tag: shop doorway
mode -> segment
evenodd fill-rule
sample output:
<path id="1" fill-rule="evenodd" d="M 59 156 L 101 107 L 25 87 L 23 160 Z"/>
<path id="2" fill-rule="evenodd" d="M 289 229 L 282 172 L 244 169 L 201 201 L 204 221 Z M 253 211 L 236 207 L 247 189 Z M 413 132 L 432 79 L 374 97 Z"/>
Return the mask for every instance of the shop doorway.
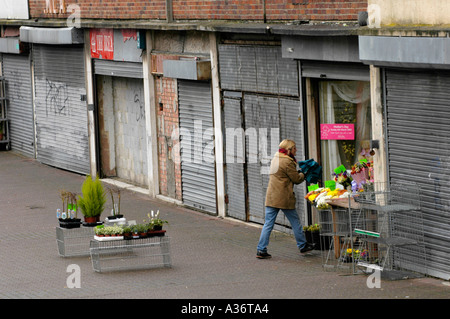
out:
<path id="1" fill-rule="evenodd" d="M 98 111 L 98 123 L 99 131 L 98 135 L 100 148 L 100 167 L 101 177 L 115 177 L 132 184 L 144 187 L 148 186 L 147 142 L 146 135 L 143 81 L 138 78 L 118 77 L 114 77 L 102 75 L 96 75 L 96 88 Z"/>
<path id="2" fill-rule="evenodd" d="M 371 127 L 370 92 L 370 83 L 366 81 L 338 80 L 329 80 L 309 79 L 311 98 L 310 102 L 313 122 L 309 124 L 310 130 L 314 128 L 316 138 L 311 149 L 315 150 L 315 154 L 323 168 L 322 181 L 332 179 L 332 171 L 343 164 L 347 170 L 351 169 L 352 165 L 363 158 L 372 161 L 370 153 Z"/>

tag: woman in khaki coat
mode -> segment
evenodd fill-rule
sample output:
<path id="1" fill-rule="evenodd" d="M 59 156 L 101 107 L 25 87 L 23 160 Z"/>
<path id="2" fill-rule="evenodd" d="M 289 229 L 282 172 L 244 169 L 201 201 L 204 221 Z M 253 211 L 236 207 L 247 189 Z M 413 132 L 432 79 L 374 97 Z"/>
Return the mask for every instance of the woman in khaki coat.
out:
<path id="1" fill-rule="evenodd" d="M 265 223 L 261 232 L 260 239 L 257 248 L 257 258 L 263 259 L 272 257 L 267 252 L 267 247 L 269 243 L 269 238 L 279 211 L 281 209 L 288 219 L 292 227 L 297 244 L 297 246 L 302 253 L 315 249 L 312 244 L 307 243 L 296 209 L 296 198 L 293 190 L 294 184 L 299 184 L 304 181 L 305 177 L 303 173 L 297 171 L 297 162 L 295 158 L 297 149 L 294 141 L 287 139 L 279 143 L 279 150 L 271 161 L 269 182 L 266 195 L 265 208 Z"/>

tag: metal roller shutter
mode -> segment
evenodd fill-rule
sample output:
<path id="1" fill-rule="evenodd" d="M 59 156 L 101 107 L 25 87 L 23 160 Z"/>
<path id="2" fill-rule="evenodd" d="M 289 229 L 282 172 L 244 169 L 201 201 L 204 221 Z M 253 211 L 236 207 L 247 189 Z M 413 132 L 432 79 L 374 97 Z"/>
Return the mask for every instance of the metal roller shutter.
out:
<path id="1" fill-rule="evenodd" d="M 117 61 L 107 60 L 93 59 L 94 73 L 99 75 L 103 75 L 121 77 L 138 78 L 143 79 L 143 68 L 142 63 L 132 62 Z"/>
<path id="2" fill-rule="evenodd" d="M 297 149 L 296 159 L 299 161 L 305 159 L 304 147 L 304 131 L 302 119 L 303 117 L 303 112 L 300 100 L 298 99 L 280 98 L 279 102 L 280 112 L 280 124 L 281 136 L 280 140 L 287 139 L 291 139 L 295 141 Z M 307 193 L 306 188 L 306 182 L 294 186 L 294 190 L 296 197 L 296 210 L 303 225 L 307 225 L 307 210 L 306 201 L 303 196 Z M 287 218 L 284 223 L 285 225 L 289 225 Z"/>
<path id="3" fill-rule="evenodd" d="M 250 220 L 260 223 L 264 223 L 265 199 L 269 177 L 266 170 L 269 166 L 274 154 L 278 149 L 278 145 L 280 141 L 287 138 L 295 141 L 298 149 L 297 158 L 299 160 L 304 158 L 303 147 L 303 127 L 299 117 L 302 113 L 300 101 L 298 99 L 283 97 L 275 97 L 247 94 L 244 99 L 245 111 L 245 122 L 246 130 L 254 128 L 257 133 L 257 138 L 256 143 L 248 134 L 246 138 L 248 185 L 248 195 Z M 297 212 L 302 222 L 306 223 L 306 209 L 304 195 L 306 192 L 304 183 L 293 187 L 297 199 L 296 206 Z M 278 214 L 276 223 L 283 226 L 291 226 L 284 214 Z M 257 159 L 256 164 L 254 159 Z"/>
<path id="4" fill-rule="evenodd" d="M 299 96 L 297 62 L 291 59 L 283 59 L 281 53 L 281 47 L 277 46 L 256 46 L 234 45 L 219 45 L 219 59 L 221 78 L 221 88 L 225 90 L 236 90 L 272 94 L 277 94 L 295 96 Z"/>
<path id="5" fill-rule="evenodd" d="M 6 79 L 6 84 L 7 96 L 9 101 L 8 108 L 8 116 L 10 120 L 10 131 L 11 149 L 20 153 L 25 156 L 35 158 L 33 105 L 32 100 L 32 89 L 31 66 L 30 57 L 27 55 L 21 55 L 3 54 L 3 74 Z"/>
<path id="6" fill-rule="evenodd" d="M 271 160 L 281 140 L 285 138 L 295 139 L 299 149 L 298 154 L 303 160 L 303 128 L 299 118 L 302 112 L 299 97 L 299 75 L 297 61 L 290 59 L 283 59 L 281 53 L 281 46 L 261 46 L 221 44 L 219 48 L 219 60 L 221 79 L 221 87 L 224 91 L 224 112 L 226 129 L 242 127 L 245 131 L 245 164 L 226 164 L 226 182 L 228 198 L 228 215 L 234 217 L 259 223 L 264 223 L 264 203 L 269 176 L 267 172 Z M 303 196 L 305 184 L 294 187 L 297 195 L 297 209 L 300 217 L 304 223 L 306 216 Z M 285 230 L 284 226 L 291 226 L 283 214 L 279 214 L 276 223 L 278 228 Z M 276 135 L 272 142 L 271 134 Z"/>
<path id="7" fill-rule="evenodd" d="M 212 115 L 212 100 L 210 82 L 188 81 L 179 80 L 178 82 L 180 133 L 181 157 L 182 196 L 183 201 L 186 205 L 206 211 L 216 213 L 215 165 L 213 149 L 214 144 L 214 139 L 212 135 L 213 122 Z"/>
<path id="8" fill-rule="evenodd" d="M 301 65 L 302 77 L 319 78 L 328 79 L 349 80 L 370 81 L 370 74 L 369 67 L 360 63 L 346 63 L 344 62 L 340 63 L 328 61 L 314 61 L 302 60 Z"/>
<path id="9" fill-rule="evenodd" d="M 236 98 L 224 97 L 224 115 L 225 133 L 226 177 L 226 192 L 228 196 L 227 215 L 242 220 L 247 220 L 246 207 L 246 190 L 244 178 L 245 166 L 244 168 L 245 156 L 244 150 L 245 142 L 245 135 L 242 125 L 241 94 L 239 92 Z M 228 93 L 226 91 L 224 95 Z"/>
<path id="10" fill-rule="evenodd" d="M 278 148 L 280 134 L 279 130 L 280 124 L 278 102 L 278 98 L 274 97 L 246 94 L 244 98 L 245 120 L 246 131 L 249 132 L 254 129 L 255 134 L 247 134 L 246 139 L 248 186 L 249 216 L 250 221 L 254 221 L 260 223 L 264 223 L 265 201 L 266 192 L 269 179 L 268 168 L 273 155 Z M 284 224 L 284 214 L 279 214 L 276 221 L 278 223 Z"/>
<path id="11" fill-rule="evenodd" d="M 386 108 L 389 176 L 391 182 L 402 181 L 408 181 L 418 183 L 420 189 L 421 209 L 424 215 L 425 246 L 427 254 L 426 268 L 423 272 L 433 276 L 440 277 L 448 280 L 450 276 L 450 196 L 450 131 L 450 73 L 446 71 L 411 71 L 391 69 L 386 69 L 385 74 Z"/>
<path id="12" fill-rule="evenodd" d="M 86 103 L 81 97 L 86 95 L 84 68 L 84 51 L 82 46 L 59 46 L 33 45 L 33 55 L 35 74 L 35 107 L 37 151 L 37 159 L 42 163 L 80 173 L 85 174 L 89 173 L 90 167 L 88 140 L 88 129 Z"/>

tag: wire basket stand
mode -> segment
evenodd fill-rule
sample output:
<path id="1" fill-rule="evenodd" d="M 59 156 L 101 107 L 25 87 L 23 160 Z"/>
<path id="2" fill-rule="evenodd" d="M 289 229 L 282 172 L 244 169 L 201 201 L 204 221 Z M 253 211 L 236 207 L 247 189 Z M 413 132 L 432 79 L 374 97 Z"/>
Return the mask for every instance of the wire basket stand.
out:
<path id="1" fill-rule="evenodd" d="M 359 269 L 381 271 L 388 276 L 393 276 L 402 271 L 412 271 L 423 272 L 426 262 L 426 254 L 424 243 L 423 215 L 420 209 L 420 197 L 419 188 L 416 183 L 396 182 L 389 185 L 381 183 L 375 183 L 371 185 L 361 194 L 354 196 L 355 201 L 359 209 L 359 213 L 355 223 L 354 234 L 359 250 L 354 262 Z"/>
<path id="2" fill-rule="evenodd" d="M 407 271 L 423 272 L 426 264 L 426 254 L 424 243 L 423 217 L 420 208 L 420 195 L 418 186 L 413 183 L 394 182 L 389 185 L 382 183 L 373 183 L 366 185 L 363 192 L 352 194 L 348 199 L 347 208 L 335 208 L 319 210 L 319 222 L 321 226 L 321 238 L 331 238 L 330 249 L 322 254 L 323 269 L 333 269 L 346 270 L 354 274 L 371 272 L 375 270 L 381 271 L 385 276 L 396 276 L 396 273 Z"/>
<path id="3" fill-rule="evenodd" d="M 319 223 L 321 227 L 321 239 L 329 249 L 322 252 L 322 263 L 325 270 L 336 269 L 352 272 L 353 270 L 353 266 L 350 259 L 346 258 L 347 250 L 350 249 L 352 241 L 352 231 L 355 225 L 354 222 L 357 216 L 357 211 L 344 208 L 335 208 L 331 209 L 324 209 L 318 210 L 319 219 Z"/>

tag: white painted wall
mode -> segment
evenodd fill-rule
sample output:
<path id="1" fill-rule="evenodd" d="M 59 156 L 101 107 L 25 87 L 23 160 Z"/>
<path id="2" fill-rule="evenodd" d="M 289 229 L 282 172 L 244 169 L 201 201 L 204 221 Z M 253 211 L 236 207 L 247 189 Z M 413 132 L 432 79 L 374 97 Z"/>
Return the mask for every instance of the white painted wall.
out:
<path id="1" fill-rule="evenodd" d="M 3 19 L 29 19 L 28 0 L 0 0 L 0 18 Z"/>
<path id="2" fill-rule="evenodd" d="M 379 11 L 380 22 L 381 26 L 396 25 L 431 25 L 450 24 L 450 1 L 446 0 L 368 0 L 368 9 L 373 5 L 372 14 L 369 9 L 369 16 L 379 14 L 375 11 Z"/>

